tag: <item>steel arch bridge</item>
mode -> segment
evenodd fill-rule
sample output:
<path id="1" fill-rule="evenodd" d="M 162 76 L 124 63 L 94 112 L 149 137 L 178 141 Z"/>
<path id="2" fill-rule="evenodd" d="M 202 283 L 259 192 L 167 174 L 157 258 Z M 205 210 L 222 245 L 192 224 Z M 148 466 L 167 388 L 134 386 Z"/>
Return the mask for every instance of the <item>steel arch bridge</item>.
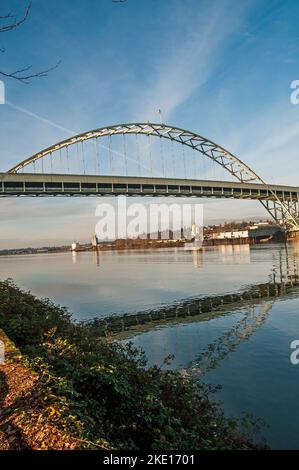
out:
<path id="1" fill-rule="evenodd" d="M 22 161 L 7 172 L 1 174 L 2 188 L 2 195 L 48 195 L 59 194 L 63 195 L 122 194 L 133 195 L 137 194 L 172 195 L 187 195 L 207 197 L 234 197 L 254 199 L 258 199 L 275 221 L 288 230 L 293 231 L 299 231 L 299 188 L 269 185 L 246 164 L 230 152 L 214 142 L 193 132 L 170 125 L 146 122 L 148 123 L 135 123 L 121 124 L 100 128 L 79 134 L 60 142 L 41 151 Z M 116 136 L 118 135 L 142 135 L 151 136 L 180 144 L 219 165 L 236 179 L 231 183 L 207 182 L 196 180 L 156 178 L 120 177 L 98 176 L 73 175 L 73 182 L 80 186 L 73 186 L 73 191 L 67 190 L 72 181 L 71 175 L 51 175 L 24 173 L 24 169 L 29 165 L 43 159 L 48 155 L 52 156 L 63 149 L 67 150 L 74 145 L 99 138 Z M 221 194 L 212 188 L 219 188 L 219 183 L 221 188 Z M 82 191 L 85 183 L 90 190 Z M 203 191 L 207 186 L 212 191 Z M 149 191 L 143 191 L 145 185 Z M 106 184 L 107 191 L 104 190 Z"/>

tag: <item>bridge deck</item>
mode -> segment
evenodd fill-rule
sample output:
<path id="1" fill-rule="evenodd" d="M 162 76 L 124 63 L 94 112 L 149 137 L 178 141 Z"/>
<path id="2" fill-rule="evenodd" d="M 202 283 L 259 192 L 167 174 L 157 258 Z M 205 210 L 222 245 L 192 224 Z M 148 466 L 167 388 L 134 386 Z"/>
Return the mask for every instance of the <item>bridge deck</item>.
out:
<path id="1" fill-rule="evenodd" d="M 116 195 L 141 196 L 168 196 L 230 198 L 241 199 L 271 200 L 275 199 L 272 190 L 280 200 L 299 202 L 299 187 L 275 185 L 267 185 L 235 182 L 180 179 L 173 179 L 146 177 L 104 176 L 80 175 L 45 174 L 14 173 L 16 174 L 0 173 L 0 196 L 87 196 Z"/>

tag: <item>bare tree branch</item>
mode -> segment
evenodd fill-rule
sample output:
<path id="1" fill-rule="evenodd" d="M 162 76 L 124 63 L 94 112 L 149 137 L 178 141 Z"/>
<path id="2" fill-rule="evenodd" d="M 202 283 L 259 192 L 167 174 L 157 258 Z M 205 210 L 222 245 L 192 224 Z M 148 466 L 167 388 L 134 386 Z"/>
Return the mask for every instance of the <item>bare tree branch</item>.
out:
<path id="1" fill-rule="evenodd" d="M 38 77 L 44 77 L 48 76 L 48 73 L 55 69 L 60 65 L 61 61 L 58 61 L 55 65 L 50 68 L 45 70 L 32 73 L 28 72 L 32 69 L 31 65 L 21 69 L 8 73 L 4 72 L 0 70 L 0 75 L 6 77 L 15 79 L 27 84 L 30 83 L 30 79 Z"/>
<path id="2" fill-rule="evenodd" d="M 9 24 L 0 26 L 0 33 L 9 31 L 14 29 L 18 27 L 23 23 L 25 22 L 28 16 L 32 6 L 32 0 L 29 0 L 29 2 L 26 11 L 24 15 L 20 20 L 16 20 L 13 22 Z M 9 19 L 15 17 L 10 13 L 4 16 L 0 16 L 1 21 L 2 20 L 5 19 Z"/>
<path id="3" fill-rule="evenodd" d="M 32 68 L 31 65 L 11 72 L 7 72 L 0 70 L 0 76 L 14 79 L 24 83 L 30 83 L 30 79 L 38 77 L 47 77 L 49 72 L 55 69 L 60 65 L 61 61 L 53 66 L 45 70 L 35 72 L 31 72 Z M 21 19 L 13 21 L 8 24 L 2 24 L 1 26 L 1 21 L 10 20 L 16 17 L 10 13 L 0 16 L 0 32 L 7 32 L 18 28 L 21 24 L 25 22 L 29 15 L 32 5 L 32 0 L 28 0 L 27 8 L 24 15 Z M 0 53 L 4 53 L 6 48 L 0 48 Z"/>
<path id="4" fill-rule="evenodd" d="M 11 18 L 14 17 L 11 13 L 11 11 L 9 14 L 2 16 L 0 16 L 0 20 L 5 19 Z"/>

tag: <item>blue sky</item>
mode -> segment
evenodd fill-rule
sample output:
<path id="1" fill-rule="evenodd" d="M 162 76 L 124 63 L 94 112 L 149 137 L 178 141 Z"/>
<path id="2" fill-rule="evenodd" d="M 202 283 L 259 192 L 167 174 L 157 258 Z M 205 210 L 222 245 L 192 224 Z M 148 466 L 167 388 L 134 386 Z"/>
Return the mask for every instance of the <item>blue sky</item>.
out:
<path id="1" fill-rule="evenodd" d="M 28 19 L 19 29 L 0 35 L 0 46 L 7 50 L 0 57 L 1 70 L 9 71 L 31 64 L 37 70 L 45 69 L 61 60 L 60 66 L 47 77 L 33 80 L 27 85 L 11 80 L 5 80 L 7 104 L 0 106 L 0 140 L 1 170 L 5 171 L 14 164 L 41 149 L 69 136 L 69 131 L 78 132 L 120 122 L 159 120 L 157 110 L 162 108 L 164 121 L 205 135 L 236 154 L 269 182 L 298 185 L 299 177 L 298 161 L 299 107 L 290 103 L 290 83 L 299 78 L 299 3 L 295 0 L 218 0 L 212 1 L 190 0 L 129 0 L 121 5 L 108 0 L 68 0 L 60 1 L 35 0 Z M 0 247 L 22 246 L 87 239 L 94 230 L 96 199 L 59 200 L 17 200 L 1 200 Z M 255 203 L 217 201 L 205 207 L 206 222 L 223 218 L 264 216 L 264 211 Z M 9 11 L 21 12 L 26 2 L 18 0 L 7 0 L 1 4 L 2 15 Z"/>

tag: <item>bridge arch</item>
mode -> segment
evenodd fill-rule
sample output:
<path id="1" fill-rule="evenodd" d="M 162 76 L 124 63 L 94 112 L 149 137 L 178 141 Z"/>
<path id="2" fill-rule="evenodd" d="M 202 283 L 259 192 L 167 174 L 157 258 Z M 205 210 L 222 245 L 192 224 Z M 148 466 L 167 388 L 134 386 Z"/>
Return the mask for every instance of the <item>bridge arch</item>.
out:
<path id="1" fill-rule="evenodd" d="M 76 135 L 70 138 L 57 143 L 41 151 L 22 161 L 9 170 L 8 173 L 16 173 L 24 168 L 28 165 L 52 153 L 68 147 L 88 140 L 107 136 L 120 135 L 138 134 L 156 137 L 170 140 L 186 146 L 208 158 L 219 165 L 227 171 L 235 178 L 243 183 L 255 182 L 265 185 L 273 195 L 275 201 L 260 201 L 264 206 L 274 219 L 290 230 L 299 230 L 299 222 L 295 213 L 291 210 L 287 204 L 280 200 L 272 190 L 267 185 L 263 179 L 259 176 L 246 164 L 226 149 L 212 141 L 200 135 L 190 131 L 170 125 L 153 123 L 148 122 L 146 123 L 134 123 L 120 124 L 99 128 Z"/>

